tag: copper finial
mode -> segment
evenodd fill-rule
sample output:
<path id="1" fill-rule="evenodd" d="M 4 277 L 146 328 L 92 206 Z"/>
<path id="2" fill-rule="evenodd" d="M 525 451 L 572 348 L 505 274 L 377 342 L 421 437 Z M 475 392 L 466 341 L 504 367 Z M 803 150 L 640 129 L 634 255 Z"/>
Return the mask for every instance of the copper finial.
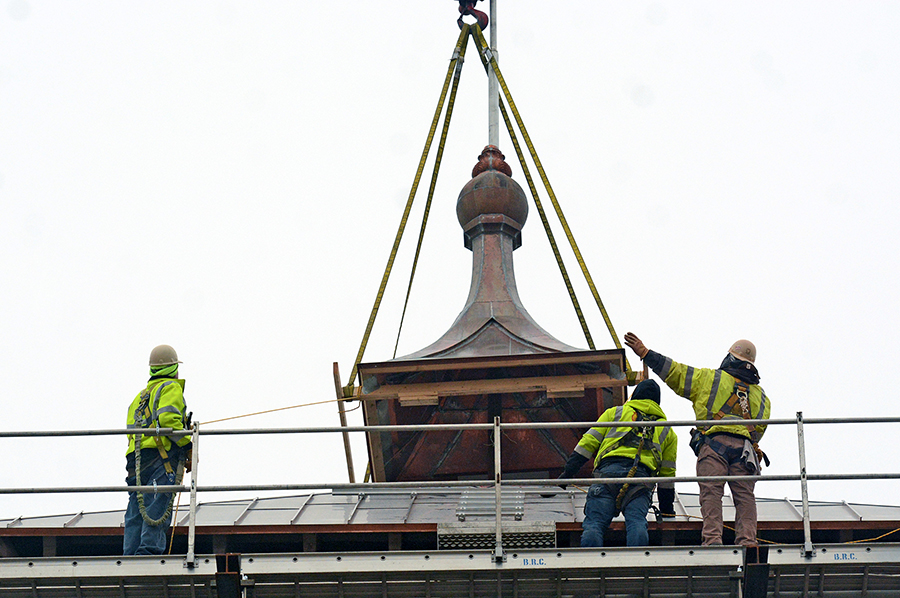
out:
<path id="1" fill-rule="evenodd" d="M 473 178 L 485 171 L 490 170 L 495 170 L 511 177 L 512 173 L 510 166 L 504 161 L 505 157 L 501 152 L 498 147 L 491 145 L 487 145 L 483 150 L 479 157 L 479 161 L 474 167 L 472 173 Z"/>

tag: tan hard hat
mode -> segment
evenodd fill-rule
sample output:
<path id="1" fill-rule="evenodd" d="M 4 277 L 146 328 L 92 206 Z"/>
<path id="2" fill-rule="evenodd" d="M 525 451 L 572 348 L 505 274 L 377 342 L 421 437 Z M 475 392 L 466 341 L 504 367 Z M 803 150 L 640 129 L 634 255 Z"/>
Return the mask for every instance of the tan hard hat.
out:
<path id="1" fill-rule="evenodd" d="M 149 359 L 149 363 L 150 367 L 170 365 L 183 362 L 178 360 L 177 354 L 174 348 L 168 345 L 159 345 L 152 350 Z"/>
<path id="2" fill-rule="evenodd" d="M 734 342 L 729 351 L 729 353 L 740 360 L 754 363 L 756 356 L 756 349 L 754 344 L 748 340 L 744 339 Z"/>

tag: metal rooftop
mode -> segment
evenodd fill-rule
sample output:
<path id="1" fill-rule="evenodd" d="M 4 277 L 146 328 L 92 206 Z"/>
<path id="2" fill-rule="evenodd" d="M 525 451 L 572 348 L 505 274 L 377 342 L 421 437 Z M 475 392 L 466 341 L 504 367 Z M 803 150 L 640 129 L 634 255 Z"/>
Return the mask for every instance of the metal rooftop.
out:
<path id="1" fill-rule="evenodd" d="M 422 487 L 400 490 L 374 488 L 370 491 L 337 491 L 278 497 L 205 502 L 199 504 L 196 513 L 198 535 L 232 533 L 236 534 L 353 532 L 356 528 L 364 534 L 388 530 L 394 532 L 437 532 L 439 527 L 463 522 L 477 526 L 478 522 L 494 525 L 493 488 L 478 489 Z M 582 521 L 585 493 L 581 489 L 553 490 L 529 486 L 504 489 L 502 507 L 504 525 L 550 523 L 563 535 L 577 536 Z M 58 546 L 68 536 L 84 536 L 84 532 L 105 536 L 120 536 L 125 510 L 107 511 L 0 519 L 0 541 L 7 556 L 17 556 L 16 538 L 55 537 Z M 867 530 L 900 527 L 900 506 L 875 505 L 809 501 L 812 529 L 854 532 L 864 538 Z M 800 500 L 757 498 L 760 536 L 796 534 L 803 523 Z M 698 532 L 701 521 L 698 494 L 677 493 L 675 507 L 677 517 L 661 525 L 655 523 L 652 512 L 648 515 L 658 535 L 665 530 L 679 532 L 690 543 L 692 532 Z M 734 512 L 730 496 L 724 498 L 724 520 L 733 522 Z M 178 531 L 183 534 L 189 515 L 183 509 L 177 516 Z M 614 527 L 622 528 L 622 516 L 615 520 Z"/>

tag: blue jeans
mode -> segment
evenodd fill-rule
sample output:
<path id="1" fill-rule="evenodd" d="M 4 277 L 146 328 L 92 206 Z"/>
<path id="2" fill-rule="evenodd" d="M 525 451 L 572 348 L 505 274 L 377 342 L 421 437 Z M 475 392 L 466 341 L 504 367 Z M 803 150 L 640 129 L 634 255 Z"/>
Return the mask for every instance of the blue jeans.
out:
<path id="1" fill-rule="evenodd" d="M 619 484 L 609 485 L 600 483 L 592 485 L 588 493 L 584 509 L 583 533 L 581 540 L 581 547 L 604 547 L 604 535 L 616 513 L 616 500 L 620 488 Z M 650 489 L 642 488 L 623 507 L 622 512 L 625 518 L 626 530 L 627 546 L 645 546 L 649 543 L 647 516 L 652 497 Z M 626 476 L 631 466 L 621 462 L 602 463 L 596 472 L 603 478 L 621 478 Z M 645 467 L 639 466 L 635 477 L 649 477 L 650 473 Z"/>
<path id="2" fill-rule="evenodd" d="M 144 521 L 140 513 L 136 492 L 129 492 L 129 500 L 125 516 L 123 555 L 159 555 L 164 554 L 167 544 L 167 533 L 171 520 L 171 516 L 157 526 L 151 526 Z M 169 493 L 155 493 L 151 492 L 143 494 L 146 514 L 152 519 L 159 519 L 168 507 L 169 501 L 173 495 Z M 175 473 L 168 474 L 161 460 L 157 460 L 151 471 L 142 471 L 141 476 L 144 480 L 146 485 L 152 485 L 155 481 L 157 485 L 175 485 Z M 125 479 L 129 486 L 135 485 L 135 477 L 130 476 Z"/>

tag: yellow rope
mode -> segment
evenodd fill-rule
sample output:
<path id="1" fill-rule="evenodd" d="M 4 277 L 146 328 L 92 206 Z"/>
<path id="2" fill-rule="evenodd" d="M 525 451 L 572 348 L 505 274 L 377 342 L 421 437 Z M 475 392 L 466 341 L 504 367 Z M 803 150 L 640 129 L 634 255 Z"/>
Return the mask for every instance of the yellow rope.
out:
<path id="1" fill-rule="evenodd" d="M 174 510 L 172 523 L 171 527 L 172 527 L 169 544 L 168 554 L 171 554 L 174 540 L 175 529 L 177 525 L 177 517 L 180 501 L 181 494 L 180 491 L 177 495 L 177 499 Z"/>
<path id="2" fill-rule="evenodd" d="M 542 165 L 520 116 L 493 54 L 490 59 L 490 64 L 512 112 L 536 166 L 570 244 L 608 329 L 617 348 L 623 348 L 586 266 L 585 262 L 580 252 L 550 184 Z M 473 33 L 477 38 L 482 54 L 489 48 L 480 28 L 477 23 L 472 25 Z M 630 370 L 630 366 L 626 356 L 625 361 L 626 370 Z"/>
<path id="3" fill-rule="evenodd" d="M 892 530 L 874 538 L 857 540 L 849 541 L 843 544 L 852 544 L 868 542 L 873 542 L 885 537 L 896 532 L 900 531 L 900 527 L 896 529 Z"/>
<path id="4" fill-rule="evenodd" d="M 456 50 L 450 64 L 422 154 L 413 183 L 383 276 L 361 343 L 358 353 L 353 365 L 346 388 L 351 387 L 357 372 L 358 365 L 362 360 L 386 287 L 403 233 L 405 229 L 414 198 L 419 184 L 427 157 L 436 131 L 437 125 L 456 65 L 459 48 L 467 38 L 469 27 L 466 23 L 463 27 L 456 45 Z"/>
<path id="5" fill-rule="evenodd" d="M 451 90 L 447 105 L 442 131 L 437 151 L 421 226 L 411 270 L 406 297 L 404 303 L 394 349 L 393 357 L 396 358 L 403 322 L 404 322 L 418 260 L 420 255 L 426 226 L 432 203 L 438 175 L 446 142 L 450 121 L 455 103 L 460 77 L 461 69 L 468 43 L 468 36 L 466 36 L 465 42 L 458 46 L 458 56 Z M 469 29 L 467 24 L 464 29 Z"/>
<path id="6" fill-rule="evenodd" d="M 500 101 L 499 106 L 511 139 L 540 217 L 565 284 L 588 345 L 591 350 L 595 350 L 595 345 L 568 274 L 543 206 L 539 198 L 537 190 L 529 170 L 504 103 Z"/>
<path id="7" fill-rule="evenodd" d="M 351 398 L 332 399 L 278 408 L 224 418 L 204 422 L 200 422 L 204 427 L 212 424 L 247 417 L 303 407 L 329 403 L 336 402 L 334 403 L 355 400 L 357 399 L 355 397 Z"/>

